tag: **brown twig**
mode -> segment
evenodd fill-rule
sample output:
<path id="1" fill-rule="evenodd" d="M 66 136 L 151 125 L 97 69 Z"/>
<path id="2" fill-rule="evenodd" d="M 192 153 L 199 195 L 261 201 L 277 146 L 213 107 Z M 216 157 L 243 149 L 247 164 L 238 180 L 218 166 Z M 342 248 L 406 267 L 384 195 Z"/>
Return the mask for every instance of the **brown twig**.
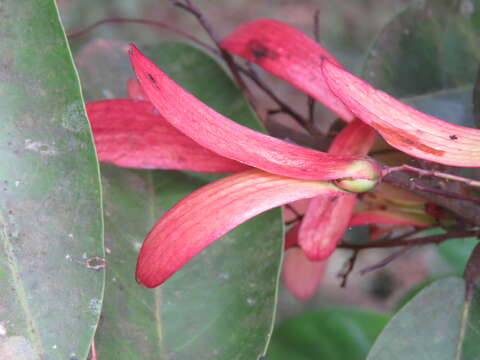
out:
<path id="1" fill-rule="evenodd" d="M 290 225 L 303 219 L 303 215 L 298 212 L 292 205 L 286 203 L 285 208 L 287 208 L 295 215 L 295 219 L 290 220 L 285 222 L 285 225 Z"/>
<path id="2" fill-rule="evenodd" d="M 433 170 L 428 170 L 419 168 L 404 164 L 404 165 L 392 167 L 388 167 L 383 169 L 382 175 L 385 176 L 394 172 L 399 171 L 407 171 L 416 173 L 421 176 L 432 176 L 444 179 L 449 180 L 460 182 L 474 187 L 480 187 L 480 181 L 459 176 L 439 171 Z"/>
<path id="3" fill-rule="evenodd" d="M 359 250 L 354 250 L 351 257 L 348 259 L 344 266 L 345 270 L 342 271 L 336 276 L 342 279 L 340 286 L 340 287 L 344 288 L 346 287 L 349 275 L 351 274 L 353 270 L 358 256 Z"/>
<path id="4" fill-rule="evenodd" d="M 308 95 L 307 99 L 308 117 L 308 121 L 309 125 L 313 127 L 314 120 L 315 106 L 316 102 L 315 99 Z M 314 37 L 317 42 L 320 42 L 320 27 L 319 18 L 320 12 L 317 8 L 314 13 L 313 22 L 313 33 Z"/>
<path id="5" fill-rule="evenodd" d="M 316 9 L 314 13 L 314 15 L 313 20 L 314 18 L 313 27 L 313 32 L 314 38 L 319 44 L 320 40 L 320 10 L 318 9 Z"/>
<path id="6" fill-rule="evenodd" d="M 432 244 L 438 244 L 453 238 L 465 238 L 477 235 L 475 230 L 455 230 L 445 234 L 435 235 L 428 236 L 405 240 L 404 236 L 386 241 L 374 242 L 362 244 L 354 244 L 342 243 L 338 245 L 338 248 L 343 248 L 347 249 L 358 250 L 378 248 L 388 248 L 406 246 L 418 246 Z"/>
<path id="7" fill-rule="evenodd" d="M 389 178 L 383 179 L 384 182 L 389 183 L 396 186 L 410 190 L 417 190 L 434 194 L 444 197 L 472 202 L 480 205 L 480 199 L 466 195 L 461 194 L 448 191 L 420 184 L 414 181 L 406 182 L 391 177 Z"/>
<path id="8" fill-rule="evenodd" d="M 195 6 L 191 0 L 185 0 L 183 1 L 173 1 L 174 5 L 192 14 L 197 20 L 201 26 L 207 33 L 218 49 L 220 57 L 224 60 L 231 73 L 240 89 L 244 94 L 254 110 L 260 118 L 255 98 L 244 81 L 240 74 L 240 67 L 236 63 L 230 53 L 226 51 L 221 47 L 219 38 L 216 35 L 213 28 L 199 9 Z"/>
<path id="9" fill-rule="evenodd" d="M 293 120 L 297 122 L 301 127 L 312 133 L 313 130 L 308 121 L 308 120 L 298 113 L 286 103 L 280 99 L 268 85 L 262 80 L 258 74 L 253 68 L 251 63 L 247 63 L 247 68 L 238 67 L 240 71 L 246 75 L 268 96 L 276 103 L 279 108 L 277 112 L 282 112 L 287 114 L 291 116 Z"/>
<path id="10" fill-rule="evenodd" d="M 97 27 L 104 24 L 119 23 L 135 23 L 152 26 L 170 31 L 187 39 L 215 54 L 218 55 L 219 53 L 217 49 L 193 36 L 186 32 L 176 27 L 163 22 L 152 20 L 137 18 L 113 17 L 100 20 L 78 31 L 69 33 L 67 36 L 71 39 L 76 38 L 82 36 L 91 31 Z"/>
<path id="11" fill-rule="evenodd" d="M 358 272 L 362 275 L 364 275 L 370 272 L 384 267 L 392 262 L 396 259 L 403 255 L 414 247 L 412 246 L 414 245 L 408 244 L 406 246 L 401 249 L 394 252 L 379 262 L 373 265 L 364 268 Z"/>

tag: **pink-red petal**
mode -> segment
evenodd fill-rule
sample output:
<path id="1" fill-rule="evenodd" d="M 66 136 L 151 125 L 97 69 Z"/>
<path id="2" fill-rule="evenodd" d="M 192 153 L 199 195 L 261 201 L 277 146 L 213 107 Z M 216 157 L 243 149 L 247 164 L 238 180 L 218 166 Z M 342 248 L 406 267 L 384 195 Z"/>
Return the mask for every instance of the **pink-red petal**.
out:
<path id="1" fill-rule="evenodd" d="M 181 88 L 140 52 L 136 47 L 132 45 L 130 55 L 133 68 L 145 93 L 156 108 L 172 125 L 199 144 L 223 156 L 275 174 L 302 179 L 320 179 L 325 180 L 349 177 L 357 179 L 377 179 L 380 174 L 380 168 L 376 162 L 359 157 L 331 155 L 285 142 L 245 127 L 223 116 L 212 109 Z"/>
<path id="2" fill-rule="evenodd" d="M 113 99 L 87 103 L 86 107 L 91 124 L 99 160 L 125 167 L 159 169 L 182 169 L 205 172 L 234 172 L 248 169 L 246 165 L 221 156 L 202 147 L 169 124 L 149 102 L 126 99 Z"/>
<path id="3" fill-rule="evenodd" d="M 257 19 L 241 25 L 221 42 L 221 46 L 228 51 L 258 64 L 266 70 L 290 83 L 311 96 L 328 107 L 346 121 L 354 119 L 352 113 L 333 95 L 325 82 L 321 69 L 322 59 L 327 59 L 341 67 L 339 62 L 326 50 L 315 41 L 299 30 L 292 26 L 273 19 Z"/>
<path id="4" fill-rule="evenodd" d="M 327 265 L 327 261 L 312 261 L 308 259 L 301 248 L 297 247 L 293 247 L 285 252 L 283 266 L 283 279 L 286 286 L 291 293 L 297 298 L 305 300 L 314 295 L 324 277 Z"/>
<path id="5" fill-rule="evenodd" d="M 327 83 L 334 94 L 360 119 L 376 129 L 390 145 L 408 154 L 419 158 L 436 162 L 443 164 L 468 167 L 480 167 L 480 130 L 456 125 L 421 112 L 381 91 L 374 88 L 361 79 L 328 61 L 324 61 L 322 67 Z"/>
<path id="6" fill-rule="evenodd" d="M 129 98 L 136 100 L 147 100 L 147 98 L 140 84 L 136 78 L 129 78 L 127 84 L 127 93 Z"/>
<path id="7" fill-rule="evenodd" d="M 432 225 L 436 222 L 432 217 L 425 214 L 403 212 L 391 209 L 392 210 L 369 210 L 363 211 L 353 214 L 350 220 L 349 226 L 373 224 L 388 224 L 407 225 L 423 227 Z"/>
<path id="8" fill-rule="evenodd" d="M 302 180 L 283 177 L 254 169 L 229 176 L 211 183 L 197 190 L 189 195 L 164 214 L 149 233 L 141 249 L 138 260 L 136 276 L 138 281 L 148 287 L 154 287 L 159 285 L 207 246 L 241 223 L 269 209 L 303 198 L 309 198 L 321 195 L 330 196 L 339 195 L 343 192 L 329 182 Z"/>
<path id="9" fill-rule="evenodd" d="M 315 198 L 311 200 L 300 227 L 298 236 L 300 245 L 309 259 L 314 260 L 321 260 L 329 257 L 336 248 L 338 243 L 349 226 L 350 219 L 355 205 L 357 196 L 353 194 L 349 194 L 341 197 L 332 197 L 328 198 L 322 197 Z M 375 131 L 369 126 L 359 120 L 355 120 L 345 127 L 335 138 L 329 150 L 330 153 L 337 154 L 360 155 L 366 155 L 374 143 L 376 136 Z"/>

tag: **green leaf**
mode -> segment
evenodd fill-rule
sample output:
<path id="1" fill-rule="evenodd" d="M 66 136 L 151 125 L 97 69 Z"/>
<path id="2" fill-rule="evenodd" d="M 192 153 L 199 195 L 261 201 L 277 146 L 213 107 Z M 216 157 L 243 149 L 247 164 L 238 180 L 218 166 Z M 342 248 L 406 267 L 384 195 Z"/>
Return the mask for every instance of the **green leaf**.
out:
<path id="1" fill-rule="evenodd" d="M 462 239 L 453 239 L 442 243 L 438 245 L 438 250 L 441 256 L 448 262 L 452 269 L 456 274 L 461 275 L 465 269 L 468 259 L 474 247 L 479 243 L 479 239 L 475 237 L 470 238 Z"/>
<path id="2" fill-rule="evenodd" d="M 465 298 L 465 302 L 462 314 L 461 330 L 457 347 L 456 358 L 463 360 L 474 360 L 479 358 L 480 352 L 480 244 L 477 243 L 469 259 L 464 273 L 464 277 L 466 285 Z"/>
<path id="3" fill-rule="evenodd" d="M 169 171 L 134 171 L 105 165 L 102 169 L 105 199 L 107 258 L 108 262 L 106 295 L 102 322 L 96 337 L 100 359 L 174 359 L 179 360 L 202 359 L 255 359 L 264 354 L 272 329 L 276 300 L 277 285 L 283 246 L 283 225 L 280 210 L 270 211 L 240 226 L 210 246 L 160 287 L 155 289 L 144 289 L 134 281 L 134 271 L 138 251 L 145 236 L 157 219 L 177 201 L 207 181 L 203 174 Z M 236 120 L 257 129 L 261 128 L 241 94 L 217 63 L 204 53 L 187 44 L 162 44 L 159 51 L 162 55 L 161 65 L 183 85 L 219 111 L 225 111 Z M 148 54 L 157 60 L 155 54 Z"/>
<path id="4" fill-rule="evenodd" d="M 421 0 L 415 2 L 391 21 L 380 34 L 370 50 L 363 71 L 364 77 L 367 81 L 396 97 L 404 98 L 421 110 L 449 121 L 473 127 L 473 115 L 472 92 L 480 58 L 480 44 L 477 40 L 480 35 L 480 0 Z M 433 99 L 423 97 L 415 98 L 427 94 Z"/>
<path id="5" fill-rule="evenodd" d="M 393 312 L 397 312 L 398 311 L 416 296 L 416 295 L 436 281 L 440 279 L 438 278 L 427 278 L 427 280 L 425 280 L 411 287 L 396 303 L 394 307 Z"/>
<path id="6" fill-rule="evenodd" d="M 478 290 L 475 291 L 475 304 L 465 298 L 465 280 L 458 278 L 447 278 L 437 281 L 423 290 L 401 309 L 391 320 L 379 336 L 368 356 L 367 360 L 401 359 L 406 360 L 414 359 L 437 360 L 458 360 L 477 359 L 480 352 L 480 326 L 478 322 L 479 315 Z"/>
<path id="7" fill-rule="evenodd" d="M 2 163 L 0 170 L 0 290 L 0 330 L 0 359 L 86 359 L 99 316 L 102 303 L 104 272 L 91 269 L 85 264 L 89 257 L 103 256 L 103 229 L 98 166 L 77 77 L 56 8 L 54 0 L 36 0 L 28 1 L 6 0 L 0 3 L 0 121 L 2 125 L 0 152 Z"/>
<path id="8" fill-rule="evenodd" d="M 334 308 L 320 311 L 311 311 L 287 320 L 276 328 L 273 334 L 268 356 L 268 360 L 312 360 L 316 359 L 329 360 L 363 360 L 376 337 L 388 321 L 388 316 L 370 312 L 344 308 Z"/>

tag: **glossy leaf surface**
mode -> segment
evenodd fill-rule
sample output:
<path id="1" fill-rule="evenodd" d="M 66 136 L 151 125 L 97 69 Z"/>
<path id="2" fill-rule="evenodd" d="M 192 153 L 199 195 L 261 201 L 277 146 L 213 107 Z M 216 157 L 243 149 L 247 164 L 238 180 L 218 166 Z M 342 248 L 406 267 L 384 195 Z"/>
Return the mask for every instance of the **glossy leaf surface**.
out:
<path id="1" fill-rule="evenodd" d="M 136 258 L 144 237 L 154 223 L 164 211 L 201 184 L 200 180 L 181 173 L 153 171 L 139 172 L 111 167 L 103 167 L 106 204 L 106 242 L 109 265 L 107 276 L 106 303 L 97 341 L 101 359 L 232 359 L 255 358 L 263 352 L 272 321 L 279 261 L 281 250 L 281 223 L 277 212 L 266 213 L 238 227 L 197 256 L 163 285 L 155 289 L 146 289 L 135 282 L 134 277 Z"/>
<path id="2" fill-rule="evenodd" d="M 449 264 L 454 272 L 459 275 L 462 274 L 465 269 L 468 259 L 471 254 L 473 249 L 479 242 L 479 238 L 471 237 L 473 238 L 459 239 L 452 239 L 448 241 L 442 243 L 438 245 L 438 250 L 440 254 Z"/>
<path id="3" fill-rule="evenodd" d="M 49 0 L 16 1 L 8 0 L 0 3 L 0 121 L 2 125 L 0 152 L 2 163 L 0 170 L 0 325 L 4 336 L 0 336 L 0 359 L 86 359 L 99 316 L 102 303 L 104 272 L 88 268 L 90 257 L 103 256 L 103 229 L 98 166 L 76 74 L 54 1 Z"/>
<path id="4" fill-rule="evenodd" d="M 388 321 L 388 316 L 375 313 L 344 308 L 335 308 L 308 312 L 287 320 L 275 328 L 269 353 L 268 359 L 277 360 L 308 360 L 312 359 L 341 360 L 345 359 L 354 360 L 363 360 L 376 337 Z"/>
<path id="5" fill-rule="evenodd" d="M 459 1 L 443 0 L 426 0 L 414 2 L 388 24 L 379 35 L 370 51 L 362 74 L 366 81 L 396 97 L 403 98 L 411 98 L 421 95 L 436 93 L 440 95 L 460 90 L 466 86 L 472 87 L 476 77 L 480 55 L 480 45 L 476 40 L 480 33 L 480 4 L 478 0 Z"/>
<path id="6" fill-rule="evenodd" d="M 447 278 L 435 282 L 423 290 L 408 303 L 396 314 L 385 328 L 375 343 L 369 355 L 367 360 L 393 359 L 412 360 L 421 357 L 425 359 L 446 360 L 475 359 L 480 350 L 478 345 L 480 340 L 479 333 L 480 328 L 478 324 L 479 309 L 478 305 L 478 289 L 473 300 L 465 300 L 465 281 L 460 278 Z"/>

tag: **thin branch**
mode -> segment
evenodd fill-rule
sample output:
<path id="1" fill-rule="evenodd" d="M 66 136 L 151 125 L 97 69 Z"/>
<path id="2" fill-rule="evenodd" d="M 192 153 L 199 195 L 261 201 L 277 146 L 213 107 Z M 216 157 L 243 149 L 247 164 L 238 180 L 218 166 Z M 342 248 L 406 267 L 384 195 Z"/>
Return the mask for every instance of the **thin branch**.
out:
<path id="1" fill-rule="evenodd" d="M 290 225 L 302 220 L 303 219 L 303 215 L 298 212 L 294 207 L 289 204 L 287 204 L 286 203 L 285 208 L 288 208 L 295 216 L 295 218 L 289 221 L 285 221 L 285 225 Z"/>
<path id="2" fill-rule="evenodd" d="M 204 29 L 215 44 L 218 49 L 219 54 L 226 64 L 233 76 L 237 84 L 248 100 L 256 113 L 261 119 L 258 109 L 255 98 L 244 81 L 240 74 L 240 67 L 236 63 L 230 53 L 226 51 L 221 47 L 219 38 L 216 35 L 212 27 L 199 9 L 195 6 L 191 0 L 184 0 L 183 2 L 179 1 L 173 1 L 174 5 L 192 14 L 197 20 L 203 29 Z"/>
<path id="3" fill-rule="evenodd" d="M 176 27 L 159 21 L 137 18 L 113 17 L 100 20 L 78 31 L 70 33 L 66 36 L 71 39 L 76 38 L 82 36 L 91 31 L 97 27 L 104 24 L 119 23 L 136 23 L 155 27 L 170 31 L 187 39 L 206 49 L 214 54 L 219 55 L 219 53 L 217 49 L 193 36 L 186 32 Z"/>
<path id="4" fill-rule="evenodd" d="M 404 246 L 417 246 L 431 244 L 438 244 L 453 238 L 465 238 L 477 235 L 477 232 L 473 230 L 465 231 L 467 230 L 456 230 L 445 234 L 435 235 L 417 238 L 406 240 L 402 237 L 384 241 L 367 243 L 363 244 L 354 244 L 342 243 L 337 246 L 338 248 L 342 248 L 355 250 L 359 250 L 377 248 L 388 248 Z"/>
<path id="5" fill-rule="evenodd" d="M 425 185 L 419 184 L 413 181 L 407 182 L 393 178 L 384 178 L 383 181 L 390 184 L 403 188 L 410 190 L 417 190 L 434 194 L 449 198 L 467 201 L 475 203 L 480 205 L 480 198 L 477 198 L 469 196 L 440 189 L 431 187 Z"/>
<path id="6" fill-rule="evenodd" d="M 392 262 L 396 259 L 400 257 L 413 248 L 413 245 L 409 244 L 406 245 L 406 246 L 394 252 L 379 262 L 373 265 L 364 268 L 358 272 L 362 275 L 364 275 L 370 272 L 384 267 Z"/>
<path id="7" fill-rule="evenodd" d="M 421 176 L 432 176 L 440 178 L 459 182 L 464 183 L 470 186 L 476 187 L 480 187 L 480 181 L 459 176 L 439 171 L 433 170 L 428 170 L 419 168 L 404 164 L 404 165 L 393 167 L 388 167 L 383 170 L 383 177 L 391 173 L 398 171 L 407 171 L 416 173 Z"/>
<path id="8" fill-rule="evenodd" d="M 294 215 L 298 218 L 303 218 L 303 215 L 298 212 L 292 205 L 288 204 L 287 204 L 284 206 L 290 210 L 290 211 L 294 213 Z"/>
<path id="9" fill-rule="evenodd" d="M 315 99 L 308 95 L 307 99 L 308 117 L 308 122 L 313 128 L 314 119 L 315 105 L 316 103 Z M 313 34 L 316 41 L 316 42 L 320 42 L 320 29 L 319 18 L 320 12 L 317 8 L 314 13 L 313 22 Z"/>
<path id="10" fill-rule="evenodd" d="M 349 275 L 351 274 L 353 270 L 358 256 L 359 250 L 354 250 L 352 255 L 345 264 L 344 266 L 345 270 L 342 271 L 336 276 L 342 279 L 342 281 L 340 285 L 340 287 L 344 288 L 346 287 Z"/>
<path id="11" fill-rule="evenodd" d="M 270 87 L 260 78 L 258 74 L 253 68 L 251 63 L 247 63 L 247 69 L 239 68 L 240 71 L 246 75 L 267 95 L 279 106 L 279 110 L 275 112 L 282 112 L 287 114 L 291 116 L 296 122 L 310 133 L 314 133 L 316 131 L 310 125 L 308 120 L 306 119 L 278 97 Z"/>

